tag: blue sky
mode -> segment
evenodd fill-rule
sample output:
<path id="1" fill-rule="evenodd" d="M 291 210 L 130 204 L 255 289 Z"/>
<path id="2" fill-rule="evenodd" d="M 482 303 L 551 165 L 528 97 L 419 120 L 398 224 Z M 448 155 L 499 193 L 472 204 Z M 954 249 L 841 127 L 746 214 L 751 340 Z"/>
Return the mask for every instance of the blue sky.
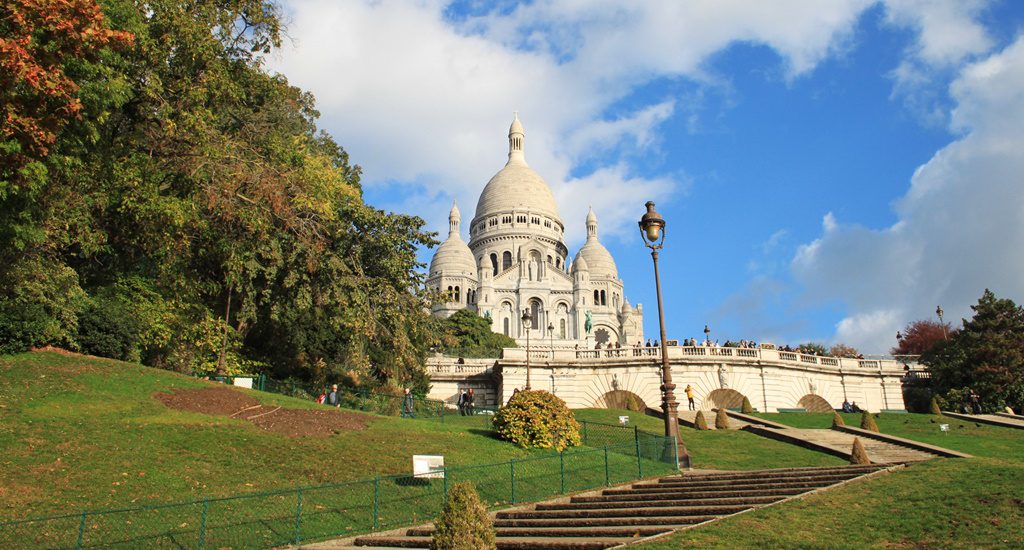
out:
<path id="1" fill-rule="evenodd" d="M 661 266 L 669 337 L 699 337 L 706 323 L 716 339 L 852 344 L 866 353 L 881 353 L 894 344 L 895 331 L 913 320 L 932 316 L 939 303 L 952 321 L 966 316 L 985 288 L 1021 303 L 1024 296 L 1024 162 L 1024 38 L 1024 2 L 922 0 L 647 2 L 336 2 L 332 0 L 287 1 L 290 43 L 271 60 L 271 67 L 317 96 L 323 125 L 365 170 L 366 201 L 380 208 L 418 215 L 444 238 L 448 208 L 454 198 L 468 221 L 485 182 L 504 165 L 511 112 L 518 111 L 526 130 L 526 158 L 554 190 L 573 253 L 582 244 L 587 206 L 599 216 L 602 241 L 616 258 L 629 301 L 645 305 L 645 332 L 656 335 L 657 321 L 651 262 L 635 227 L 647 200 L 654 200 L 669 225 Z"/>

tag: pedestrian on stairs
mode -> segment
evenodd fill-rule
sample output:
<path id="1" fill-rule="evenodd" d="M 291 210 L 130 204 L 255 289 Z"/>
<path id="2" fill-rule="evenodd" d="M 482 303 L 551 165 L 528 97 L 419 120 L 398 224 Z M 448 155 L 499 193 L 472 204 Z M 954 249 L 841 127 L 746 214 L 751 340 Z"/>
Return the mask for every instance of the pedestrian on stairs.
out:
<path id="1" fill-rule="evenodd" d="M 691 385 L 688 384 L 684 390 L 686 394 L 688 401 L 688 407 L 690 411 L 695 410 L 694 391 Z"/>

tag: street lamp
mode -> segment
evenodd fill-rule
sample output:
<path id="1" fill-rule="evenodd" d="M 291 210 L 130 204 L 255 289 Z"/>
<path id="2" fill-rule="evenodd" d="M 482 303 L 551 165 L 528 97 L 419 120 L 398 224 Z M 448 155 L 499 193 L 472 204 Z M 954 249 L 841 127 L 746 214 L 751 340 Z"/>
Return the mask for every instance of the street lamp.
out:
<path id="1" fill-rule="evenodd" d="M 662 382 L 661 386 L 665 436 L 673 439 L 677 443 L 678 455 L 680 465 L 689 468 L 690 460 L 684 443 L 679 436 L 677 402 L 674 395 L 675 385 L 672 380 L 666 341 L 666 332 L 663 311 L 663 306 L 658 265 L 658 251 L 663 247 L 666 222 L 655 210 L 655 203 L 649 200 L 646 204 L 647 211 L 638 223 L 645 246 L 652 250 L 658 307 L 662 364 Z"/>
<path id="2" fill-rule="evenodd" d="M 555 326 L 554 328 L 553 322 L 549 322 L 547 329 L 549 333 L 549 345 L 551 350 L 551 354 L 552 360 L 554 359 L 553 336 Z"/>
<path id="3" fill-rule="evenodd" d="M 523 312 L 522 318 L 521 316 L 522 325 L 527 336 L 527 345 L 526 368 L 527 377 L 526 382 L 525 390 L 529 391 L 531 389 L 530 378 L 530 328 L 532 324 L 532 318 L 529 310 L 528 309 Z"/>
<path id="4" fill-rule="evenodd" d="M 703 331 L 705 335 L 705 341 L 706 345 L 710 347 L 711 344 L 709 335 L 711 331 L 710 330 L 707 324 L 706 324 Z"/>
<path id="5" fill-rule="evenodd" d="M 937 306 L 936 313 L 938 317 L 943 330 L 944 340 L 948 341 L 948 337 L 945 325 L 943 319 L 943 311 L 941 305 Z"/>

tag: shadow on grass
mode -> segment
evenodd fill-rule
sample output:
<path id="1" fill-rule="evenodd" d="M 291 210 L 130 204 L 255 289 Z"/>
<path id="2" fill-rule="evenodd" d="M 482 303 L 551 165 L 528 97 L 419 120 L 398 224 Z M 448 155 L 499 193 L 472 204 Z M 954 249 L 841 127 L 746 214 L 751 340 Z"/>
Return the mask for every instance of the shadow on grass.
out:
<path id="1" fill-rule="evenodd" d="M 504 441 L 498 435 L 496 431 L 487 429 L 483 429 L 474 428 L 466 431 L 472 434 L 481 436 L 488 437 L 495 440 Z"/>

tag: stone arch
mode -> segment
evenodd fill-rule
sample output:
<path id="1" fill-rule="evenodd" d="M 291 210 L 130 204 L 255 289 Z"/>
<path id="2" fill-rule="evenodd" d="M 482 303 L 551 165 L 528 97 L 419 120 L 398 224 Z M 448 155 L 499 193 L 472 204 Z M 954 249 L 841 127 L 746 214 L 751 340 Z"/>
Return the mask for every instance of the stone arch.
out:
<path id="1" fill-rule="evenodd" d="M 710 410 L 714 408 L 724 408 L 728 409 L 741 408 L 745 396 L 736 390 L 727 388 L 720 388 L 712 391 L 706 396 L 701 405 L 702 410 Z"/>
<path id="2" fill-rule="evenodd" d="M 646 408 L 646 404 L 641 397 L 632 392 L 625 390 L 614 390 L 606 393 L 595 401 L 594 408 L 624 409 L 632 411 L 644 411 Z"/>
<path id="3" fill-rule="evenodd" d="M 808 412 L 822 413 L 833 412 L 833 408 L 823 397 L 813 394 L 807 394 L 798 401 L 798 407 L 804 408 Z"/>

